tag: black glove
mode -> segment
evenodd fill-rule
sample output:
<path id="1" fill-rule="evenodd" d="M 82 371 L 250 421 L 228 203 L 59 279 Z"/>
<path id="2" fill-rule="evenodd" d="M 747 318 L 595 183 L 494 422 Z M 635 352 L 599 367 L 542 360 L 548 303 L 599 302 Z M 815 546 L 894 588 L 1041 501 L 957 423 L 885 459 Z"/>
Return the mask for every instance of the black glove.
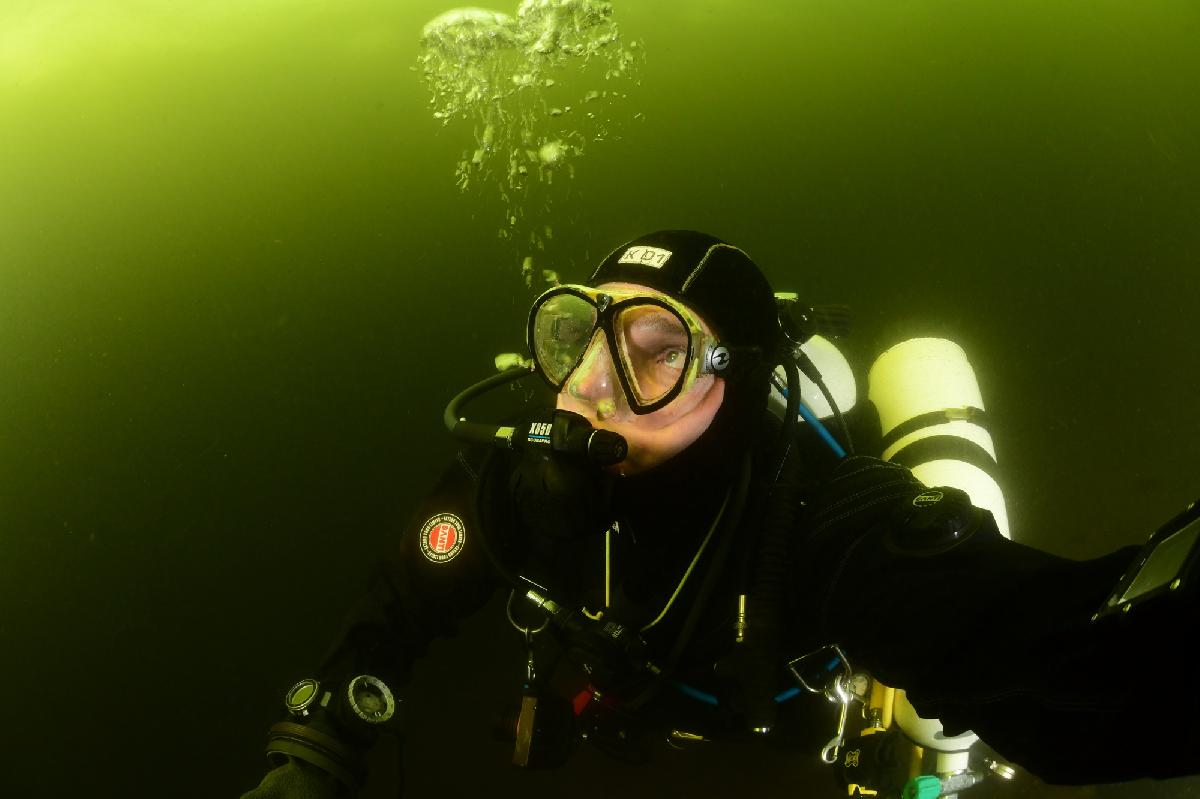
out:
<path id="1" fill-rule="evenodd" d="M 924 487 L 907 468 L 868 456 L 850 456 L 839 461 L 824 483 L 808 510 L 806 527 L 812 544 L 819 548 L 834 538 L 837 545 L 842 546 L 891 516 L 900 504 L 922 492 Z"/>
<path id="2" fill-rule="evenodd" d="M 801 554 L 807 577 L 810 621 L 822 643 L 840 643 L 856 667 L 864 667 L 886 682 L 901 687 L 915 687 L 927 673 L 931 658 L 945 659 L 945 652 L 933 652 L 927 631 L 933 623 L 959 631 L 965 637 L 1002 610 L 1012 591 L 1011 576 L 1039 567 L 1041 554 L 1002 539 L 989 512 L 972 506 L 965 492 L 952 488 L 927 488 L 905 467 L 866 456 L 853 456 L 840 461 L 810 503 L 803 522 L 807 535 Z"/>
<path id="3" fill-rule="evenodd" d="M 291 760 L 287 763 L 268 772 L 257 787 L 242 795 L 239 799 L 343 799 L 349 796 L 336 780 L 318 769 L 296 760 Z"/>
<path id="4" fill-rule="evenodd" d="M 526 533 L 552 540 L 570 540 L 603 533 L 611 522 L 610 504 L 613 478 L 594 465 L 565 455 L 536 451 L 523 454 L 510 475 L 510 487 L 517 518 Z"/>
<path id="5" fill-rule="evenodd" d="M 949 736 L 971 728 L 1001 754 L 1051 782 L 1085 783 L 1190 773 L 1188 764 L 1162 754 L 1160 739 L 1143 731 L 1166 728 L 1170 714 L 1156 709 L 1169 706 L 1146 700 L 1147 661 L 1162 667 L 1168 641 L 1179 639 L 1170 627 L 1094 624 L 1090 618 L 1130 562 L 1134 547 L 1088 561 L 1070 561 L 1003 538 L 989 512 L 971 506 L 962 491 L 923 487 L 905 468 L 862 456 L 841 461 L 809 507 L 802 563 L 812 587 L 809 600 L 822 643 L 840 643 L 853 667 L 866 670 L 888 685 L 906 689 L 910 701 L 924 717 L 941 719 Z"/>

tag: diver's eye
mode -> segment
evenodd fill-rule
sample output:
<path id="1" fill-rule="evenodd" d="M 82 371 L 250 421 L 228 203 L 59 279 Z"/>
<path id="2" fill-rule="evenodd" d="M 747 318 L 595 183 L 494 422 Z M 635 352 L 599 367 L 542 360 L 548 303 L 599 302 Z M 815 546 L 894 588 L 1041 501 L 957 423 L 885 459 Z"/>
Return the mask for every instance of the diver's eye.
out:
<path id="1" fill-rule="evenodd" d="M 671 368 L 682 369 L 686 354 L 684 350 L 677 348 L 671 348 L 663 351 L 659 361 L 664 365 Z"/>

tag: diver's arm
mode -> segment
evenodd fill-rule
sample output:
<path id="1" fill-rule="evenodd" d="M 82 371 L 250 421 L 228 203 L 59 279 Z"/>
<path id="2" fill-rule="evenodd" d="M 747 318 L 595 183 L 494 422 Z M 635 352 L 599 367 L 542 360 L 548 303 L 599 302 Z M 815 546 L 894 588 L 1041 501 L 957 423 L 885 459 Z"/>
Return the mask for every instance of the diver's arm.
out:
<path id="1" fill-rule="evenodd" d="M 398 731 L 403 702 L 401 691 L 408 682 L 411 668 L 433 639 L 454 634 L 459 620 L 484 606 L 497 583 L 480 543 L 481 525 L 474 506 L 479 463 L 464 452 L 440 479 L 432 492 L 422 501 L 385 558 L 376 565 L 368 590 L 349 611 L 341 630 L 316 671 L 302 676 L 316 681 L 312 701 L 299 712 L 292 710 L 268 732 L 268 759 L 274 768 L 257 789 L 243 799 L 294 799 L 300 797 L 353 796 L 365 777 L 364 757 L 382 730 Z M 378 682 L 356 683 L 367 693 L 368 703 L 389 692 L 398 708 L 390 719 L 363 714 L 347 697 L 355 692 L 355 679 L 364 675 Z M 308 695 L 301 689 L 298 705 Z"/>
<path id="2" fill-rule="evenodd" d="M 1138 547 L 1128 547 L 1092 561 L 1068 560 L 1004 539 L 985 510 L 969 509 L 975 523 L 968 535 L 937 540 L 898 534 L 898 512 L 927 490 L 905 470 L 867 457 L 845 461 L 811 508 L 805 570 L 814 589 L 808 596 L 819 638 L 841 644 L 854 666 L 868 671 L 885 683 L 903 689 L 922 716 L 941 719 L 948 735 L 972 729 L 993 749 L 1051 783 L 1080 784 L 1200 773 L 1200 740 L 1192 721 L 1200 710 L 1189 676 L 1197 673 L 1188 650 L 1200 616 L 1194 604 L 1149 608 L 1135 619 L 1092 619 L 1134 558 Z"/>
<path id="3" fill-rule="evenodd" d="M 483 532 L 475 507 L 476 481 L 479 477 L 480 459 L 464 451 L 444 473 L 431 493 L 421 502 L 383 560 L 377 564 L 369 589 L 348 613 L 339 636 L 322 661 L 317 673 L 327 678 L 343 678 L 374 669 L 401 686 L 407 681 L 409 669 L 434 638 L 454 635 L 459 621 L 482 607 L 495 590 L 497 579 L 480 542 Z"/>

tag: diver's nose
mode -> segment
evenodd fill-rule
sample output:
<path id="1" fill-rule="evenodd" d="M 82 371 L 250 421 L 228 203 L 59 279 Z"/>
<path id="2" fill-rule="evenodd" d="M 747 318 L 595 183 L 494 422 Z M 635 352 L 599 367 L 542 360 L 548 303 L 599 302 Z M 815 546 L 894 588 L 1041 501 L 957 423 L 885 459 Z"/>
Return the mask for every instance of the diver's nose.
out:
<path id="1" fill-rule="evenodd" d="M 571 397 L 596 408 L 597 419 L 603 420 L 615 415 L 618 409 L 618 401 L 621 394 L 609 348 L 603 335 L 598 330 L 580 364 L 568 379 L 566 390 Z"/>

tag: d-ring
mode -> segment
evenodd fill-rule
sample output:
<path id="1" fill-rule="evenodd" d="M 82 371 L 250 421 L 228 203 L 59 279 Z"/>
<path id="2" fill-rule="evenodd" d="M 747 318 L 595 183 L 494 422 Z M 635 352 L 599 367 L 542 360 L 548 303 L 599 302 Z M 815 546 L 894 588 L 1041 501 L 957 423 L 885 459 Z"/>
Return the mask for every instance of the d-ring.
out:
<path id="1" fill-rule="evenodd" d="M 510 593 L 509 597 L 506 603 L 506 613 L 509 623 L 520 633 L 525 636 L 531 636 L 541 632 L 546 628 L 549 622 L 549 617 L 545 618 L 540 626 L 535 629 L 521 626 L 516 621 L 513 614 L 511 602 L 515 595 L 515 588 Z"/>

